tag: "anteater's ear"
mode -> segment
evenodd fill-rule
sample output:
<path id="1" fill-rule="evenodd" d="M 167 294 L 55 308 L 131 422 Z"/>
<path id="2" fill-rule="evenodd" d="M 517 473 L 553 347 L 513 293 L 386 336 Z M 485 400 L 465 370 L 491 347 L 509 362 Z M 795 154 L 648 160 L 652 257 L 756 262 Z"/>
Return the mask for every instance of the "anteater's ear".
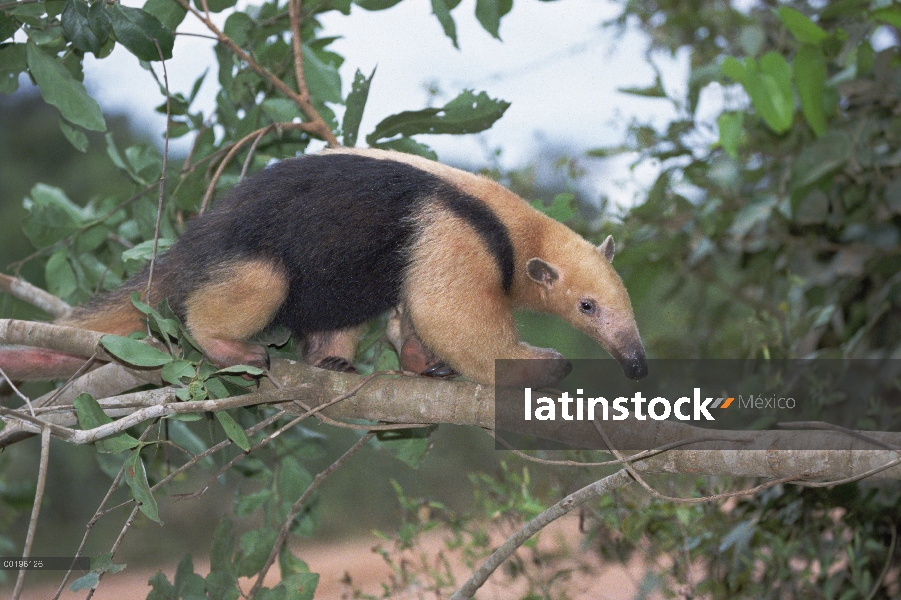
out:
<path id="1" fill-rule="evenodd" d="M 597 247 L 600 253 L 605 257 L 608 262 L 612 262 L 613 257 L 615 252 L 615 244 L 612 235 L 608 235 L 608 237 Z"/>
<path id="2" fill-rule="evenodd" d="M 530 278 L 536 282 L 546 287 L 551 287 L 555 281 L 559 280 L 559 275 L 553 267 L 539 258 L 531 258 L 527 264 L 527 273 Z"/>

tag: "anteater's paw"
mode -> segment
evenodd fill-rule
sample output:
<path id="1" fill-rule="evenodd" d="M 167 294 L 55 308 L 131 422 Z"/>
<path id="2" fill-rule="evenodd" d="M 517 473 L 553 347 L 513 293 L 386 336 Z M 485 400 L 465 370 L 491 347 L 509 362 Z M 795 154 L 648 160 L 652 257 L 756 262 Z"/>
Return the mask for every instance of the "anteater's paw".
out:
<path id="1" fill-rule="evenodd" d="M 250 344 L 243 342 L 213 338 L 199 338 L 198 341 L 211 362 L 224 368 L 239 365 L 246 365 L 269 371 L 270 367 L 270 359 L 265 346 Z"/>
<path id="2" fill-rule="evenodd" d="M 403 344 L 399 358 L 400 365 L 403 370 L 419 374 L 426 377 L 439 378 L 449 378 L 459 375 L 441 359 L 429 350 L 418 337 L 410 337 Z"/>
<path id="3" fill-rule="evenodd" d="M 319 368 L 340 372 L 356 374 L 358 371 L 351 362 L 344 358 L 335 356 L 328 356 L 317 362 L 315 366 Z"/>
<path id="4" fill-rule="evenodd" d="M 533 348 L 528 358 L 507 362 L 497 374 L 497 384 L 506 386 L 539 388 L 554 387 L 572 371 L 572 363 L 556 350 L 541 348 Z"/>

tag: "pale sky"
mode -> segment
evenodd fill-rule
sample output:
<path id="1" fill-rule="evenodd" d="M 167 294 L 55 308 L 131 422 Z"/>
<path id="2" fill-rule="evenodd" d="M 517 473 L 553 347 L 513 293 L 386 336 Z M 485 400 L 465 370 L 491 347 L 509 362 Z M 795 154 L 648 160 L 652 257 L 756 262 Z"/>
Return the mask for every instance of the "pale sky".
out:
<path id="1" fill-rule="evenodd" d="M 464 0 L 452 13 L 456 20 L 460 50 L 445 36 L 427 0 L 405 0 L 387 11 L 369 12 L 354 5 L 349 18 L 334 11 L 323 16 L 321 36 L 342 36 L 331 47 L 347 58 L 340 74 L 346 94 L 357 68 L 368 74 L 377 66 L 360 132 L 361 141 L 383 117 L 401 111 L 426 107 L 426 85 L 436 82 L 443 95 L 434 105 L 450 100 L 463 89 L 471 88 L 512 103 L 503 118 L 485 134 L 458 136 L 417 136 L 419 140 L 432 146 L 444 162 L 484 163 L 490 149 L 503 148 L 502 163 L 508 167 L 519 166 L 535 154 L 539 141 L 570 146 L 575 153 L 593 147 L 618 145 L 630 120 L 651 116 L 660 124 L 674 114 L 668 102 L 617 93 L 617 87 L 652 85 L 654 74 L 643 58 L 647 42 L 641 34 L 633 31 L 619 37 L 601 24 L 618 13 L 618 4 L 607 0 L 516 1 L 512 11 L 501 21 L 501 42 L 491 37 L 477 22 L 474 15 L 475 0 Z M 86 85 L 106 111 L 128 112 L 140 126 L 161 138 L 166 118 L 152 110 L 164 101 L 151 77 L 139 67 L 136 58 L 119 46 L 110 57 L 98 61 L 89 55 L 85 61 Z M 210 70 L 196 105 L 209 113 L 214 106 L 216 71 L 212 40 L 179 35 L 172 60 L 167 62 L 171 90 L 187 93 L 196 77 L 206 69 Z M 660 60 L 666 86 L 674 89 L 686 79 L 686 60 Z M 178 29 L 182 33 L 208 33 L 191 14 Z M 631 179 L 620 160 L 615 178 Z M 144 0 L 126 0 L 126 4 L 141 6 Z M 600 189 L 612 185 L 611 180 L 597 183 Z M 227 12 L 216 16 L 221 25 Z M 176 149 L 189 143 L 184 138 Z"/>

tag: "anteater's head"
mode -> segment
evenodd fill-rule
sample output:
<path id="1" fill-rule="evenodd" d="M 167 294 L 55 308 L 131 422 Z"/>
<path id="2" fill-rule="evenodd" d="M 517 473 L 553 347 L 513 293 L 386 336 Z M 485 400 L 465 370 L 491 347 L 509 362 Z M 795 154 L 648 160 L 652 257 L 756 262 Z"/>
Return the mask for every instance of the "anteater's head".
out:
<path id="1" fill-rule="evenodd" d="M 558 315 L 599 342 L 620 364 L 626 376 L 634 380 L 645 378 L 648 371 L 645 353 L 635 320 L 629 297 L 621 279 L 611 265 L 615 250 L 612 235 L 601 244 L 594 246 L 580 239 L 564 246 L 555 244 L 553 250 L 545 257 L 534 257 L 527 261 L 526 268 L 529 279 L 538 286 L 544 310 Z"/>

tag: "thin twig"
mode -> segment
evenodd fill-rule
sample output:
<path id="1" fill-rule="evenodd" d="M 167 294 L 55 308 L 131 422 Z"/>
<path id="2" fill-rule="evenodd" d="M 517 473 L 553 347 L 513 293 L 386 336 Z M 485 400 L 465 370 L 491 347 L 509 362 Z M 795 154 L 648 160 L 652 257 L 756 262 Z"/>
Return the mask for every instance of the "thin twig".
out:
<path id="1" fill-rule="evenodd" d="M 206 483 L 193 493 L 176 495 L 180 499 L 196 499 L 203 495 L 216 480 L 238 462 L 250 454 L 269 444 L 272 440 L 301 422 L 311 416 L 320 416 L 320 411 L 332 405 L 347 399 L 358 393 L 363 386 L 376 376 L 384 374 L 387 372 L 376 372 L 366 377 L 356 386 L 349 391 L 326 402 L 314 408 L 307 407 L 296 401 L 292 401 L 304 407 L 306 412 L 296 417 L 286 424 L 267 436 L 258 443 L 234 457 L 219 469 Z"/>
<path id="2" fill-rule="evenodd" d="M 888 450 L 901 450 L 899 446 L 887 443 L 861 432 L 826 422 L 818 421 L 807 421 L 803 422 L 798 422 L 776 423 L 777 427 L 783 429 L 822 430 L 836 431 L 844 434 L 870 443 Z"/>
<path id="3" fill-rule="evenodd" d="M 164 137 L 164 149 L 161 173 L 159 184 L 158 204 L 153 242 L 153 249 L 149 267 L 148 277 L 145 294 L 145 301 L 151 303 L 151 289 L 157 255 L 163 208 L 166 177 L 168 165 L 168 157 L 171 122 L 171 101 L 166 64 L 161 48 L 157 40 L 152 40 L 158 52 L 162 67 L 164 84 L 166 96 L 166 112 L 167 120 Z"/>
<path id="4" fill-rule="evenodd" d="M 261 587 L 266 575 L 278 556 L 288 536 L 292 523 L 312 494 L 327 477 L 336 471 L 352 456 L 364 446 L 376 433 L 368 432 L 363 436 L 333 463 L 327 468 L 316 475 L 314 479 L 308 487 L 292 506 L 288 514 L 271 551 L 253 586 L 247 596 L 249 600 L 253 600 Z"/>
<path id="5" fill-rule="evenodd" d="M 246 142 L 260 135 L 264 135 L 274 130 L 274 123 L 266 126 L 248 134 L 236 142 L 228 152 L 220 163 L 208 186 L 198 213 L 202 215 L 206 210 L 209 203 L 215 191 L 216 186 L 224 170 L 234 156 Z"/>
<path id="6" fill-rule="evenodd" d="M 261 129 L 248 151 L 247 157 L 245 158 L 240 175 L 239 180 L 243 180 L 245 177 L 253 157 L 255 153 L 256 148 L 260 141 L 265 135 L 266 132 L 265 129 Z"/>
<path id="7" fill-rule="evenodd" d="M 483 428 L 491 437 L 521 458 L 540 464 L 556 466 L 590 467 L 620 465 L 624 462 L 618 459 L 599 462 L 583 462 L 579 461 L 543 459 L 531 456 L 515 448 L 491 429 Z M 725 441 L 741 443 L 754 441 L 749 439 L 738 439 L 719 436 L 708 436 L 672 442 L 656 448 L 642 451 L 626 458 L 630 461 L 645 459 L 682 446 L 717 441 Z"/>
<path id="8" fill-rule="evenodd" d="M 808 477 L 809 474 L 794 475 L 772 480 L 765 483 L 748 489 L 695 498 L 688 498 L 667 496 L 658 492 L 649 485 L 633 466 L 633 459 L 625 457 L 613 445 L 609 438 L 603 430 L 598 419 L 594 418 L 593 424 L 611 453 L 619 459 L 629 473 L 646 491 L 659 500 L 683 504 L 695 504 L 724 499 L 732 497 L 750 495 L 782 483 L 790 482 Z"/>
<path id="9" fill-rule="evenodd" d="M 897 540 L 897 524 L 893 522 L 891 524 L 891 538 L 886 560 L 880 575 L 876 580 L 869 594 L 867 595 L 866 600 L 873 600 L 882 584 L 888 572 L 893 556 Z"/>
<path id="10" fill-rule="evenodd" d="M 229 37 L 222 32 L 210 18 L 199 11 L 187 0 L 175 0 L 178 4 L 196 16 L 216 37 L 221 43 L 283 95 L 296 103 L 309 121 L 297 125 L 303 125 L 302 129 L 325 140 L 330 147 L 339 147 L 340 143 L 310 100 L 295 92 L 276 75 L 261 65 Z"/>
<path id="11" fill-rule="evenodd" d="M 571 494 L 533 518 L 497 548 L 460 588 L 451 595 L 450 600 L 464 600 L 472 597 L 494 571 L 526 541 L 546 526 L 575 508 L 594 498 L 607 494 L 616 489 L 629 485 L 632 481 L 626 469 L 621 469 L 615 473 L 592 483 Z"/>
<path id="12" fill-rule="evenodd" d="M 94 514 L 85 527 L 85 532 L 78 548 L 74 556 L 73 563 L 65 575 L 57 591 L 52 600 L 58 600 L 64 589 L 68 579 L 71 575 L 76 558 L 80 557 L 92 529 L 102 515 L 106 514 L 103 510 L 103 508 L 117 489 L 125 471 L 126 461 L 124 461 L 112 483 L 109 487 L 103 499 L 96 510 Z M 155 424 L 150 424 L 142 433 L 138 441 L 142 443 Z"/>
<path id="13" fill-rule="evenodd" d="M 50 448 L 50 429 L 45 427 L 41 433 L 41 451 L 38 477 L 33 507 L 25 542 L 22 558 L 27 559 L 30 555 L 33 543 L 45 488 Z M 22 568 L 18 573 L 17 579 L 11 600 L 18 600 L 24 588 L 24 580 L 26 569 Z"/>
<path id="14" fill-rule="evenodd" d="M 21 392 L 3 370 L 4 369 L 0 368 L 0 377 L 5 380 L 10 387 L 16 395 L 20 397 L 26 404 L 29 410 L 32 417 L 36 417 L 35 410 L 30 399 Z"/>
<path id="15" fill-rule="evenodd" d="M 136 505 L 130 514 L 113 545 L 110 552 L 110 559 L 111 561 L 122 542 L 125 535 L 131 526 L 139 511 L 140 505 Z M 90 588 L 85 596 L 85 600 L 90 600 L 93 596 L 104 576 L 107 571 L 101 571 L 98 575 L 98 580 L 94 587 Z"/>

